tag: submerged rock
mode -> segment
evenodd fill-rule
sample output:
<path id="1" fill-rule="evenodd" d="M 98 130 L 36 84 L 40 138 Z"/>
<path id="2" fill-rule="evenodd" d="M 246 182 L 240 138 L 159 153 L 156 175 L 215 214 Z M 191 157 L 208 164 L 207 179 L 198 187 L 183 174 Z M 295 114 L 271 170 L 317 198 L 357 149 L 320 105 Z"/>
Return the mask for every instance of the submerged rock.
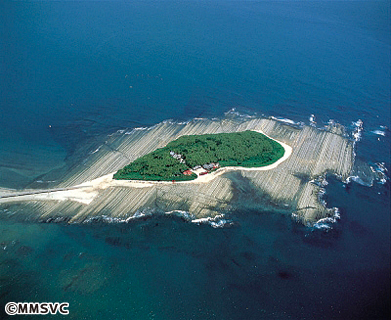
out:
<path id="1" fill-rule="evenodd" d="M 78 269 L 72 270 L 63 270 L 60 274 L 60 281 L 62 289 L 65 291 L 75 292 L 82 295 L 87 295 L 92 293 L 98 290 L 107 283 L 107 277 L 106 272 L 100 264 L 96 263 L 88 263 L 83 267 Z"/>

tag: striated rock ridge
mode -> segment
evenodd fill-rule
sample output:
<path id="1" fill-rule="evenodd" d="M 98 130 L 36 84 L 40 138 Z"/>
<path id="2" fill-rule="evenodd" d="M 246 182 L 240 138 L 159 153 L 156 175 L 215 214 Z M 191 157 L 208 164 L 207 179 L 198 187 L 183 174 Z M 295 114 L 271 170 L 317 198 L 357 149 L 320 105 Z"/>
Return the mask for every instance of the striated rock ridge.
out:
<path id="1" fill-rule="evenodd" d="M 353 142 L 343 136 L 343 127 L 333 124 L 323 130 L 310 126 L 295 127 L 285 124 L 274 119 L 227 117 L 223 119 L 197 119 L 184 123 L 165 121 L 150 128 L 134 129 L 128 132 L 121 130 L 107 137 L 106 141 L 83 161 L 67 172 L 54 188 L 67 188 L 78 185 L 116 171 L 135 159 L 165 145 L 183 135 L 259 130 L 271 137 L 288 145 L 293 149 L 291 156 L 275 168 L 267 171 L 251 170 L 242 170 L 221 174 L 208 183 L 178 183 L 154 184 L 142 188 L 130 186 L 112 186 L 93 191 L 97 193 L 88 204 L 70 200 L 40 200 L 30 196 L 7 198 L 0 198 L 0 206 L 6 214 L 13 214 L 30 219 L 47 220 L 55 219 L 81 223 L 94 217 L 105 217 L 122 221 L 146 211 L 170 212 L 175 210 L 185 211 L 194 219 L 212 217 L 245 207 L 256 210 L 281 210 L 293 215 L 303 223 L 312 224 L 320 219 L 334 216 L 335 210 L 324 205 L 318 195 L 322 187 L 312 181 L 329 173 L 335 174 L 342 179 L 348 178 L 354 163 Z"/>

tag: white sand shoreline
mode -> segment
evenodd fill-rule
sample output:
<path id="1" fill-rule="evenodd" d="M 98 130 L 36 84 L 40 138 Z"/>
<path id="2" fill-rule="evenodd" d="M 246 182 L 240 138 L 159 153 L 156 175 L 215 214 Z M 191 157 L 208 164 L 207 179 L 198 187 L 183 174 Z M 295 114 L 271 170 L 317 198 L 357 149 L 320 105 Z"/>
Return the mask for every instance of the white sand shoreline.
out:
<path id="1" fill-rule="evenodd" d="M 91 203 L 99 193 L 100 190 L 116 187 L 146 188 L 161 184 L 173 184 L 171 181 L 150 181 L 128 180 L 114 180 L 113 176 L 115 172 L 111 173 L 87 182 L 74 186 L 71 190 L 53 191 L 48 190 L 48 192 L 36 194 L 16 196 L 11 198 L 6 198 L 0 199 L 0 203 L 4 202 L 19 201 L 55 200 L 59 201 L 63 201 L 67 200 L 74 201 L 87 205 Z M 270 165 L 262 167 L 256 167 L 250 168 L 233 166 L 220 168 L 213 172 L 200 176 L 193 180 L 187 181 L 177 181 L 175 184 L 194 184 L 207 183 L 213 180 L 217 177 L 229 171 L 239 170 L 248 171 L 262 171 L 271 170 L 275 168 L 290 157 L 292 153 L 292 147 L 286 144 L 276 140 L 268 136 L 260 130 L 252 130 L 263 134 L 282 145 L 285 151 L 283 157 L 278 160 L 274 163 Z"/>

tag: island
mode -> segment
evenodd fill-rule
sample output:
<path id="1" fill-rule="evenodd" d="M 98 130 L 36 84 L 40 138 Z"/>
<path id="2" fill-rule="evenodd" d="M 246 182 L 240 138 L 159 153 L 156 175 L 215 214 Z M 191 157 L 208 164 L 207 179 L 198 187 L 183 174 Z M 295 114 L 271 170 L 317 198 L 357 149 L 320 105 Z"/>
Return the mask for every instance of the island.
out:
<path id="1" fill-rule="evenodd" d="M 182 136 L 167 145 L 137 159 L 114 174 L 114 179 L 121 180 L 175 181 L 187 181 L 196 179 L 198 176 L 203 175 L 223 167 L 235 166 L 251 168 L 252 167 L 261 167 L 269 165 L 275 162 L 283 156 L 285 151 L 283 146 L 274 140 L 259 132 L 249 130 L 240 132 Z"/>
<path id="2" fill-rule="evenodd" d="M 325 180 L 330 173 L 344 182 L 351 174 L 355 158 L 354 141 L 348 138 L 344 127 L 333 121 L 321 128 L 302 124 L 288 123 L 272 117 L 243 116 L 235 113 L 227 113 L 224 117 L 211 119 L 197 118 L 184 122 L 167 120 L 150 127 L 125 129 L 86 141 L 67 158 L 67 167 L 54 170 L 32 182 L 24 190 L 10 190 L 0 189 L 0 214 L 17 219 L 50 222 L 83 223 L 94 221 L 127 222 L 157 214 L 177 215 L 194 223 L 209 223 L 220 227 L 224 221 L 235 220 L 235 214 L 249 210 L 257 212 L 286 214 L 309 226 L 336 220 L 339 216 L 337 208 L 329 207 L 322 197 Z M 151 167 L 144 166 L 149 158 L 166 167 L 162 172 L 150 171 Z M 226 143 L 217 144 L 226 139 Z"/>

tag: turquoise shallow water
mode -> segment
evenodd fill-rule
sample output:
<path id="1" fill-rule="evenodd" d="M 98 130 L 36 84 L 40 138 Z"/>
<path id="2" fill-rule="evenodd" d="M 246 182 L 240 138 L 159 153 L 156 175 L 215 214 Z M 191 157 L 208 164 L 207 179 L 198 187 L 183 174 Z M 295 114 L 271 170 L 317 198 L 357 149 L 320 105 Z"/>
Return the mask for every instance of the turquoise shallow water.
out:
<path id="1" fill-rule="evenodd" d="M 239 319 L 340 318 L 385 318 L 389 304 L 388 235 L 385 225 L 389 224 L 389 212 L 371 201 L 378 199 L 377 188 L 368 192 L 366 187 L 354 185 L 349 192 L 341 192 L 342 186 L 337 183 L 328 189 L 328 197 L 334 199 L 330 203 L 341 207 L 342 220 L 330 232 L 314 231 L 292 221 L 290 217 L 268 212 L 234 212 L 231 217 L 236 223 L 230 228 L 214 229 L 207 225 L 194 225 L 177 218 L 163 216 L 127 224 L 103 224 L 73 225 L 13 223 L 7 220 L 1 223 L 3 253 L 1 257 L 2 287 L 2 299 L 8 301 L 68 301 L 70 305 L 70 317 L 76 319 L 99 319 L 105 317 L 116 319 Z M 369 198 L 358 205 L 352 205 L 353 199 L 362 198 L 364 194 Z"/>
<path id="2" fill-rule="evenodd" d="M 0 186 L 21 188 L 48 171 L 65 165 L 75 149 L 85 141 L 98 139 L 121 128 L 148 126 L 169 118 L 187 120 L 196 117 L 220 117 L 232 107 L 243 113 L 272 115 L 306 122 L 313 113 L 320 127 L 332 118 L 353 130 L 352 122 L 360 118 L 364 123 L 362 138 L 357 144 L 357 157 L 365 163 L 384 161 L 389 168 L 390 128 L 390 57 L 389 2 L 255 2 L 251 1 L 185 2 L 158 1 L 152 2 L 99 2 L 81 1 L 15 2 L 5 1 L 0 4 L 2 44 L 0 66 Z M 193 225 L 174 217 L 159 216 L 126 224 L 93 223 L 86 225 L 42 224 L 12 220 L 0 212 L 0 305 L 10 301 L 70 301 L 70 319 L 285 319 L 311 318 L 330 319 L 385 318 L 389 315 L 390 233 L 389 182 L 368 188 L 353 182 L 347 186 L 330 177 L 325 198 L 329 206 L 340 207 L 341 219 L 330 231 L 313 230 L 297 224 L 289 217 L 273 212 L 232 212 L 234 225 L 228 228 L 215 229 L 207 225 Z M 5 316 L 3 306 L 0 315 Z"/>

